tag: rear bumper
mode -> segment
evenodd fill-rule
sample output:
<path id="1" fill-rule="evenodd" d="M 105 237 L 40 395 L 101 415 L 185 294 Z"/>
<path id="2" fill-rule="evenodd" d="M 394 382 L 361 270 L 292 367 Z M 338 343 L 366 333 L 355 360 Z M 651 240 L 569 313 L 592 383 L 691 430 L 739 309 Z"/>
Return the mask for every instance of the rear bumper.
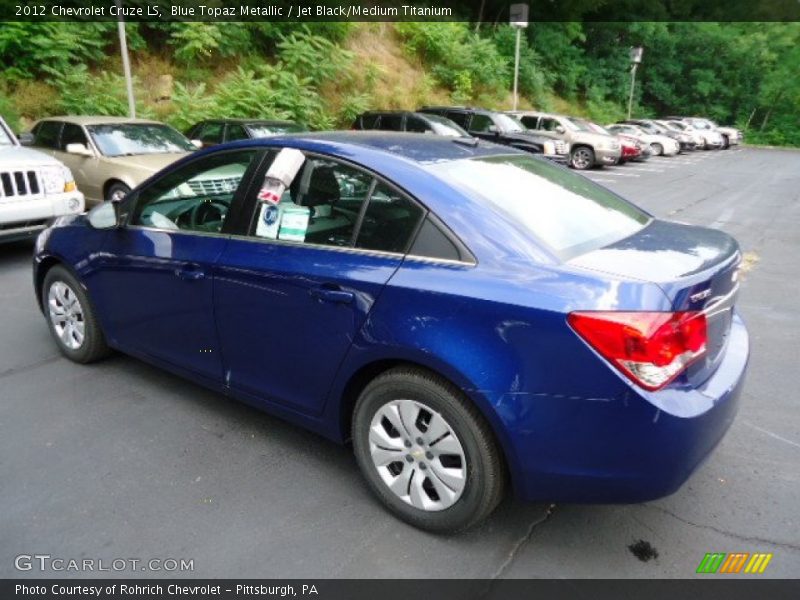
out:
<path id="1" fill-rule="evenodd" d="M 514 402 L 546 403 L 550 406 L 525 407 L 531 412 L 548 415 L 546 422 L 528 423 L 510 434 L 516 468 L 512 468 L 516 492 L 524 500 L 601 503 L 625 503 L 652 500 L 675 492 L 714 449 L 730 426 L 737 412 L 749 356 L 749 337 L 743 322 L 735 315 L 725 356 L 714 374 L 701 387 L 673 386 L 651 394 L 632 385 L 616 398 L 575 399 L 556 395 L 536 398 L 517 395 Z"/>

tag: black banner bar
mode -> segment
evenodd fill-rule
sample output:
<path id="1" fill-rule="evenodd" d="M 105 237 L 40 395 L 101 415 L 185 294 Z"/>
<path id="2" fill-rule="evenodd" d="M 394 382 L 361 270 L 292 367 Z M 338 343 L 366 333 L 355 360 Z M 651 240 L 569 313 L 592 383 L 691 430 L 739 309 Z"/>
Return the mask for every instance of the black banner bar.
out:
<path id="1" fill-rule="evenodd" d="M 673 600 L 687 598 L 694 600 L 748 600 L 752 599 L 795 600 L 800 596 L 800 580 L 772 580 L 738 576 L 711 576 L 693 580 L 444 580 L 169 580 L 143 579 L 136 580 L 116 579 L 100 580 L 82 579 L 60 580 L 0 580 L 0 598 L 6 600 L 27 598 L 45 600 L 77 600 L 90 599 L 113 600 L 158 600 L 180 598 L 190 600 L 247 600 L 273 598 L 301 598 L 313 600 L 530 600 L 538 598 L 549 600 L 585 599 L 598 600 Z"/>
<path id="2" fill-rule="evenodd" d="M 221 22 L 274 21 L 310 22 L 315 21 L 481 21 L 489 23 L 506 23 L 509 19 L 509 7 L 515 0 L 221 0 L 0 0 L 0 21 L 115 21 L 119 19 L 144 22 L 183 21 Z M 600 22 L 663 21 L 800 21 L 800 3 L 796 0 L 528 0 L 531 21 L 595 21 Z"/>

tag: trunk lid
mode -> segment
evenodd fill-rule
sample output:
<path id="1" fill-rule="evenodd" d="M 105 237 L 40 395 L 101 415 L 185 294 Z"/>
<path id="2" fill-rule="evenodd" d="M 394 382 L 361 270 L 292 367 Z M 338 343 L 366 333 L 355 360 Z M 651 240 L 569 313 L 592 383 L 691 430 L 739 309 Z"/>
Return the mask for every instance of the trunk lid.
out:
<path id="1" fill-rule="evenodd" d="M 721 360 L 729 335 L 733 311 L 738 294 L 738 268 L 741 261 L 741 255 L 738 244 L 733 238 L 722 231 L 659 220 L 655 220 L 636 234 L 612 244 L 569 260 L 570 265 L 629 279 L 651 282 L 659 286 L 667 296 L 672 311 L 702 311 L 706 313 L 708 328 L 707 353 L 688 368 L 687 375 L 691 384 L 699 384 L 710 376 Z"/>

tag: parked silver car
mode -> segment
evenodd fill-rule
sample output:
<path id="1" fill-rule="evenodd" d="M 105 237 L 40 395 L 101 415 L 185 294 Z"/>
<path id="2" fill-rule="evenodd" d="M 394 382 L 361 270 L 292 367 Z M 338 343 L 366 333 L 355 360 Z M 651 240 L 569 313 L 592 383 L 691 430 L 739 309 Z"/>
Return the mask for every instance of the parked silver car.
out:
<path id="1" fill-rule="evenodd" d="M 531 111 L 511 111 L 507 113 L 515 117 L 527 128 L 547 137 L 566 141 L 569 145 L 569 165 L 576 169 L 583 170 L 598 166 L 618 164 L 621 156 L 621 146 L 619 142 L 614 136 L 594 131 L 585 120 L 567 116 Z"/>
<path id="2" fill-rule="evenodd" d="M 56 217 L 84 212 L 84 196 L 77 188 L 71 172 L 63 163 L 43 153 L 22 147 L 14 134 L 0 116 L 0 241 L 5 242 L 29 237 L 35 235 Z"/>

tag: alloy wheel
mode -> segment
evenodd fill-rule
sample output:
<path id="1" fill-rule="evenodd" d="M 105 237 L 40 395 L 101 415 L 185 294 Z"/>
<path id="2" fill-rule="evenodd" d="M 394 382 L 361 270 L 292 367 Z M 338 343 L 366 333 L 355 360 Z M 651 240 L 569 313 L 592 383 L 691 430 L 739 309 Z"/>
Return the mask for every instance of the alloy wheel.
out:
<path id="1" fill-rule="evenodd" d="M 400 399 L 388 402 L 377 411 L 371 421 L 369 436 L 369 448 L 373 463 L 385 485 L 400 499 L 418 509 L 431 512 L 445 510 L 457 502 L 465 489 L 467 469 L 465 452 L 460 441 L 453 428 L 440 413 L 417 401 Z"/>
<path id="2" fill-rule="evenodd" d="M 62 344 L 70 350 L 78 350 L 84 342 L 85 336 L 85 326 L 84 311 L 73 289 L 62 281 L 56 281 L 51 286 L 48 293 L 48 306 L 49 316 L 55 332 Z"/>
<path id="3" fill-rule="evenodd" d="M 590 153 L 586 148 L 580 148 L 575 150 L 573 154 L 572 161 L 573 167 L 580 170 L 587 169 L 592 166 L 592 157 Z"/>

